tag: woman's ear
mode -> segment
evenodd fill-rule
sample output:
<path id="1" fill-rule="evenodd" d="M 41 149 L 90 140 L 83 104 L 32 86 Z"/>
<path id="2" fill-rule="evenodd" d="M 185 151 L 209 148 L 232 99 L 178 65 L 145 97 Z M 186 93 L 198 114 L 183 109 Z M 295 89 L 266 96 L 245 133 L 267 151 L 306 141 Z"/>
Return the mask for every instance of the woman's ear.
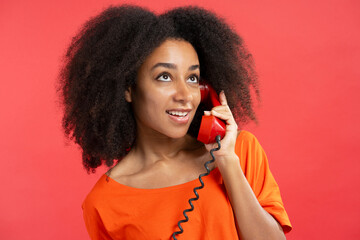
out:
<path id="1" fill-rule="evenodd" d="M 131 87 L 130 87 L 126 90 L 125 91 L 125 100 L 129 103 L 133 102 L 132 101 L 131 94 Z"/>

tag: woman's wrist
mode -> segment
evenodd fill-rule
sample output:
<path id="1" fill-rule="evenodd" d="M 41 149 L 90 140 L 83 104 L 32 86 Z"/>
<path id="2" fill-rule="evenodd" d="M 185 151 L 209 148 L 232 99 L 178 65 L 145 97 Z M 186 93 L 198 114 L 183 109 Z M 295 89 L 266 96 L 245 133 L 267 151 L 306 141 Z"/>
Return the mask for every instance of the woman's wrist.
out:
<path id="1" fill-rule="evenodd" d="M 223 177 L 227 175 L 231 175 L 234 171 L 234 170 L 238 170 L 240 169 L 242 173 L 239 157 L 234 153 L 234 154 L 226 156 L 224 156 L 216 160 L 216 164 L 221 173 Z"/>

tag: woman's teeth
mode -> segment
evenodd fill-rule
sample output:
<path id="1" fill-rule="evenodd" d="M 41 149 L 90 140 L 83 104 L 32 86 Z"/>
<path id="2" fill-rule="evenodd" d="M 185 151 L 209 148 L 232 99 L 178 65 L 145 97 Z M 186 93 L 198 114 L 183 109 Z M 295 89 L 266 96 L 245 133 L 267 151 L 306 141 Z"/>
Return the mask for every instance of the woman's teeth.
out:
<path id="1" fill-rule="evenodd" d="M 189 112 L 185 112 L 171 111 L 167 111 L 168 114 L 181 117 L 185 117 L 188 113 Z"/>

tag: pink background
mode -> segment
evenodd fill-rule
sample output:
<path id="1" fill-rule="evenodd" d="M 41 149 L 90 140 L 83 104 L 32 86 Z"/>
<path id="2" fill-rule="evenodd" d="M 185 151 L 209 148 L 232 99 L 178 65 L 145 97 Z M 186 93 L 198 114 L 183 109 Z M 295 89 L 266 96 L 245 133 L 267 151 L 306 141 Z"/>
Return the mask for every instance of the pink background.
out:
<path id="1" fill-rule="evenodd" d="M 288 239 L 360 239 L 360 208 L 359 195 L 360 116 L 359 112 L 360 88 L 360 5 L 358 1 L 270 1 L 253 2 L 247 1 L 199 0 L 190 2 L 217 12 L 242 35 L 255 58 L 262 91 L 262 103 L 258 108 L 259 126 L 252 124 L 245 127 L 254 133 L 267 152 L 272 171 L 280 186 L 284 202 L 294 228 L 292 232 L 287 235 Z M 94 175 L 87 175 L 81 164 L 81 152 L 77 146 L 66 142 L 61 129 L 61 109 L 56 101 L 55 84 L 62 56 L 72 37 L 86 20 L 110 4 L 123 3 L 122 1 L 67 0 L 59 1 L 14 1 L 6 0 L 0 2 L 0 117 L 0 151 L 1 155 L 0 192 L 0 239 L 88 239 L 82 216 L 81 203 L 95 182 L 106 169 L 102 168 Z M 178 1 L 154 0 L 150 1 L 127 1 L 140 4 L 158 12 L 184 4 L 184 0 Z"/>

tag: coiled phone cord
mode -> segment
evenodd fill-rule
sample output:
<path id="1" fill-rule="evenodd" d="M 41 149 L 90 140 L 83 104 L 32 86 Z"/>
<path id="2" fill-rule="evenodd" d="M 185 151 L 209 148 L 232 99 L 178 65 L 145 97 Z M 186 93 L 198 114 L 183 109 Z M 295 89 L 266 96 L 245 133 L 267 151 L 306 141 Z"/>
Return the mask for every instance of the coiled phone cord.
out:
<path id="1" fill-rule="evenodd" d="M 210 150 L 210 154 L 212 158 L 212 160 L 207 161 L 204 165 L 205 169 L 206 167 L 207 172 L 205 173 L 200 174 L 198 178 L 201 184 L 201 186 L 195 187 L 193 190 L 194 193 L 196 197 L 194 198 L 190 198 L 188 201 L 191 208 L 183 210 L 183 214 L 185 218 L 186 219 L 179 220 L 177 224 L 180 230 L 181 231 L 177 231 L 172 234 L 172 238 L 175 240 L 177 240 L 176 235 L 182 234 L 184 231 L 181 225 L 181 223 L 188 222 L 189 218 L 187 215 L 187 212 L 190 212 L 194 210 L 194 206 L 192 202 L 195 201 L 197 201 L 199 199 L 199 195 L 197 192 L 197 190 L 204 188 L 204 183 L 202 179 L 202 177 L 206 176 L 210 174 L 210 170 L 208 166 L 210 164 L 214 162 L 215 160 L 215 158 L 213 154 L 214 151 L 218 151 L 221 147 L 220 140 L 220 135 L 217 135 L 215 139 L 218 145 L 219 146 Z"/>

